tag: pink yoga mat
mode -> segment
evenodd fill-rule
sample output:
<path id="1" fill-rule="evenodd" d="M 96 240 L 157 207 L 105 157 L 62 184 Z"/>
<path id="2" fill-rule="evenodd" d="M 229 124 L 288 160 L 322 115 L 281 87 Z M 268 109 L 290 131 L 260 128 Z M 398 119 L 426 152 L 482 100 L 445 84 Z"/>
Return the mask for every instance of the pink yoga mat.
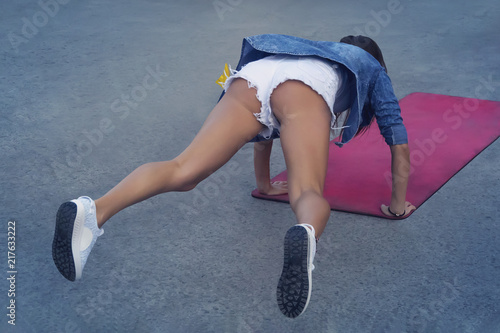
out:
<path id="1" fill-rule="evenodd" d="M 400 105 L 404 122 L 408 132 L 411 164 L 411 172 L 407 195 L 407 199 L 418 208 L 422 204 L 477 155 L 500 136 L 500 102 L 425 93 L 413 93 L 400 100 Z M 325 186 L 324 195 L 333 210 L 383 217 L 387 217 L 380 211 L 380 204 L 389 204 L 391 195 L 390 150 L 380 133 L 377 125 L 373 124 L 365 134 L 352 140 L 341 148 L 330 142 L 328 171 Z M 288 195 L 266 196 L 254 189 L 252 196 L 268 200 L 288 202 Z M 286 170 L 272 180 L 286 180 Z"/>

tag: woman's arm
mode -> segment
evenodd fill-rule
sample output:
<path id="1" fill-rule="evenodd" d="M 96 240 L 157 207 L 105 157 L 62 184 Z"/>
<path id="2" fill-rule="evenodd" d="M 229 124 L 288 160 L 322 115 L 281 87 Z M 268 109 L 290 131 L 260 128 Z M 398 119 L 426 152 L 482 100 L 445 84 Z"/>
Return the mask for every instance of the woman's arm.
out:
<path id="1" fill-rule="evenodd" d="M 391 81 L 384 70 L 380 70 L 370 97 L 371 106 L 376 118 L 381 133 L 384 137 L 387 144 L 390 146 L 392 159 L 391 167 L 392 173 L 392 193 L 390 206 L 382 205 L 381 210 L 385 215 L 393 217 L 403 217 L 409 214 L 415 207 L 405 200 L 410 170 L 410 157 L 408 145 L 408 135 L 402 119 L 399 103 L 394 93 Z"/>
<path id="2" fill-rule="evenodd" d="M 391 202 L 389 206 L 382 205 L 381 210 L 388 216 L 396 216 L 393 214 L 404 216 L 408 214 L 416 208 L 408 202 L 406 200 L 406 195 L 410 169 L 410 157 L 408 144 L 399 144 L 390 146 L 392 160 L 391 164 L 392 176 L 392 191 Z"/>
<path id="3" fill-rule="evenodd" d="M 258 191 L 263 194 L 270 195 L 275 195 L 284 194 L 288 192 L 287 185 L 287 181 L 277 182 L 270 183 L 270 157 L 272 149 L 273 140 L 268 141 L 254 142 L 254 164 L 257 187 Z"/>

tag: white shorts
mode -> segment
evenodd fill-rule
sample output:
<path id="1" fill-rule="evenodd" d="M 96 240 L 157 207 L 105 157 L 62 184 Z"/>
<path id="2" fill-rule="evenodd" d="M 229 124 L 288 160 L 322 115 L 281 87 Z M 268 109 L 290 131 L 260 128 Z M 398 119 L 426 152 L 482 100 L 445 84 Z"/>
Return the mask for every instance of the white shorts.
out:
<path id="1" fill-rule="evenodd" d="M 247 64 L 239 71 L 232 71 L 232 75 L 226 80 L 224 87 L 226 92 L 233 80 L 237 78 L 242 78 L 248 81 L 248 86 L 257 89 L 257 97 L 261 104 L 261 112 L 255 114 L 257 120 L 266 126 L 258 135 L 268 140 L 275 129 L 280 130 L 280 124 L 272 112 L 270 104 L 270 98 L 273 91 L 278 85 L 288 80 L 298 80 L 306 84 L 323 97 L 329 108 L 332 114 L 331 125 L 331 139 L 335 138 L 339 136 L 348 112 L 341 112 L 338 120 L 333 110 L 333 106 L 335 101 L 335 96 L 341 84 L 341 76 L 339 73 L 338 65 L 322 59 L 313 57 L 304 57 L 284 55 L 273 55 Z"/>

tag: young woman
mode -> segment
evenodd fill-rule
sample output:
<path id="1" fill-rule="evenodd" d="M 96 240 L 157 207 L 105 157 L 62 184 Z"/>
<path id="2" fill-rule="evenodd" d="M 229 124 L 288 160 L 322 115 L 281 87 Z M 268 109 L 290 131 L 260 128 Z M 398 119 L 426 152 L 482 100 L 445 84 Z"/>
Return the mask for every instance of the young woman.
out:
<path id="1" fill-rule="evenodd" d="M 382 205 L 381 209 L 386 215 L 400 217 L 409 213 L 414 207 L 405 200 L 409 171 L 409 154 L 406 132 L 380 49 L 370 38 L 359 36 L 342 38 L 341 43 L 312 41 L 286 35 L 260 35 L 245 38 L 238 66 L 225 83 L 225 92 L 190 145 L 178 156 L 169 161 L 149 163 L 139 167 L 101 198 L 94 201 L 88 197 L 82 197 L 62 204 L 57 214 L 53 248 L 53 260 L 63 276 L 72 281 L 80 278 L 89 254 L 106 221 L 124 208 L 161 193 L 192 190 L 200 182 L 227 162 L 246 142 L 255 141 L 254 158 L 255 172 L 258 190 L 269 195 L 288 193 L 291 206 L 298 223 L 286 232 L 284 244 L 284 264 L 277 290 L 278 305 L 283 314 L 293 318 L 303 313 L 309 302 L 312 288 L 311 275 L 317 240 L 323 232 L 330 215 L 330 207 L 322 195 L 326 174 L 330 139 L 338 135 L 340 146 L 348 142 L 375 118 L 392 154 L 393 188 L 389 206 Z M 288 182 L 270 182 L 269 161 L 273 139 L 280 137 L 288 173 Z"/>

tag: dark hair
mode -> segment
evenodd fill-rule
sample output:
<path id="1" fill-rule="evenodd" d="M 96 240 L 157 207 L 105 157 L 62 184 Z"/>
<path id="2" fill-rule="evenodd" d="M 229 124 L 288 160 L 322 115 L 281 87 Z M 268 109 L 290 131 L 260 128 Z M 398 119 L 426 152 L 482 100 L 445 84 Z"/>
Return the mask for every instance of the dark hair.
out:
<path id="1" fill-rule="evenodd" d="M 361 48 L 373 56 L 381 65 L 387 72 L 387 68 L 385 63 L 383 57 L 382 53 L 379 47 L 375 41 L 368 37 L 359 35 L 360 36 L 351 36 L 353 35 L 344 37 L 339 41 L 342 43 L 350 44 Z"/>
<path id="2" fill-rule="evenodd" d="M 385 70 L 387 73 L 387 69 L 381 50 L 375 41 L 368 37 L 359 35 L 360 36 L 354 36 L 350 35 L 350 36 L 343 37 L 340 41 L 342 43 L 350 44 L 361 48 L 367 52 L 375 58 Z M 357 136 L 367 131 L 369 127 L 372 123 L 375 118 L 374 113 L 370 110 L 363 110 L 363 112 L 372 112 L 371 118 L 368 124 L 360 127 L 355 135 Z"/>

